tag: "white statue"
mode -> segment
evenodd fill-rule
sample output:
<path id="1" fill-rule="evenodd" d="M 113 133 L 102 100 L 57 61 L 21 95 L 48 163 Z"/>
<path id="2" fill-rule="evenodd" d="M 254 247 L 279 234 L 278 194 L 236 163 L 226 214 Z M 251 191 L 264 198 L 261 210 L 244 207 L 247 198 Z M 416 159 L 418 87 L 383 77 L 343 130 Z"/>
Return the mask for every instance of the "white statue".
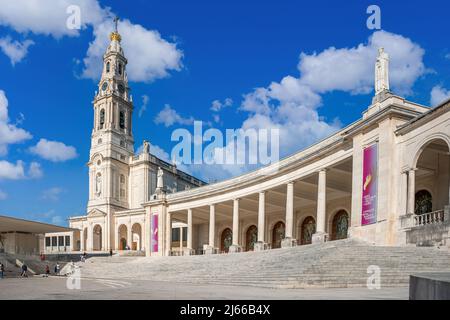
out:
<path id="1" fill-rule="evenodd" d="M 161 168 L 161 167 L 158 168 L 157 177 L 157 189 L 162 190 L 164 186 L 163 179 L 163 174 L 164 174 L 162 169 Z"/>
<path id="2" fill-rule="evenodd" d="M 95 191 L 96 195 L 99 196 L 101 195 L 101 189 L 102 181 L 101 174 L 99 174 L 96 176 L 96 180 Z"/>
<path id="3" fill-rule="evenodd" d="M 143 153 L 145 154 L 149 154 L 150 152 L 150 143 L 146 140 L 144 140 L 143 143 Z"/>
<path id="4" fill-rule="evenodd" d="M 375 96 L 384 91 L 389 91 L 389 54 L 385 53 L 384 48 L 379 48 L 378 55 L 375 67 Z"/>

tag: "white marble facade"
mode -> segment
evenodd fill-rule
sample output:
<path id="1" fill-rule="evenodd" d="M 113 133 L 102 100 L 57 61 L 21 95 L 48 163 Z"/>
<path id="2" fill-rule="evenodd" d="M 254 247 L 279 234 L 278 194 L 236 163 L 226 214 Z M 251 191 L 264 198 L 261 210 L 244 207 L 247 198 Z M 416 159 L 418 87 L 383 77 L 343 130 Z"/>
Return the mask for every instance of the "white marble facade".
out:
<path id="1" fill-rule="evenodd" d="M 267 176 L 267 168 L 254 171 L 239 177 L 208 185 L 184 173 L 154 157 L 145 142 L 142 154 L 134 155 L 131 116 L 133 107 L 126 77 L 126 59 L 120 46 L 120 36 L 117 31 L 111 34 L 111 43 L 104 57 L 105 64 L 98 92 L 94 99 L 94 125 L 89 165 L 89 201 L 86 216 L 70 218 L 70 226 L 81 231 L 79 250 L 139 250 L 151 255 L 196 254 L 260 250 L 354 237 L 379 245 L 408 245 L 433 239 L 435 243 L 449 245 L 447 228 L 441 228 L 439 236 L 428 239 L 420 232 L 436 224 L 446 225 L 449 220 L 450 166 L 450 101 L 432 108 L 408 101 L 389 91 L 388 55 L 380 49 L 375 69 L 376 94 L 371 104 L 360 119 L 324 140 L 271 165 L 275 170 Z M 378 183 L 375 200 L 376 216 L 373 223 L 362 225 L 363 155 L 365 147 L 378 145 L 376 174 Z M 159 166 L 164 174 L 164 190 L 157 189 L 157 175 Z"/>

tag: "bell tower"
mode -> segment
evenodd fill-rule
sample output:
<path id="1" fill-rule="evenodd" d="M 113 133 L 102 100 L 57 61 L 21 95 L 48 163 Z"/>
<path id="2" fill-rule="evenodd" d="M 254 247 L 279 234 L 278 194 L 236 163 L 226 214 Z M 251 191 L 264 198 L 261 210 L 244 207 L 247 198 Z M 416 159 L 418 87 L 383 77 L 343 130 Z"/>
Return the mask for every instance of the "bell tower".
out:
<path id="1" fill-rule="evenodd" d="M 121 36 L 117 30 L 118 18 L 115 18 L 115 29 L 110 35 L 110 43 L 103 57 L 103 70 L 93 102 L 94 116 L 94 125 L 91 137 L 90 159 L 88 163 L 89 171 L 89 192 L 88 213 L 95 209 L 110 215 L 115 211 L 129 208 L 128 194 L 129 164 L 133 155 L 134 145 L 132 130 L 132 120 L 133 104 L 127 77 L 127 62 L 121 44 Z"/>

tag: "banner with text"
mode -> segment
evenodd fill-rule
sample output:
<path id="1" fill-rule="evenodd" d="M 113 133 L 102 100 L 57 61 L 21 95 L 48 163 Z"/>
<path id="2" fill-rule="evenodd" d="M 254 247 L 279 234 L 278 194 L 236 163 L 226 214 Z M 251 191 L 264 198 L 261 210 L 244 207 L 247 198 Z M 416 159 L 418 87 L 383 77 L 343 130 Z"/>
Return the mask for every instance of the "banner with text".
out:
<path id="1" fill-rule="evenodd" d="M 361 223 L 363 226 L 371 224 L 376 223 L 377 219 L 377 204 L 378 182 L 378 144 L 373 144 L 363 150 L 363 179 L 362 202 L 362 219 Z"/>
<path id="2" fill-rule="evenodd" d="M 151 223 L 151 253 L 158 252 L 158 215 L 156 214 L 152 214 Z"/>

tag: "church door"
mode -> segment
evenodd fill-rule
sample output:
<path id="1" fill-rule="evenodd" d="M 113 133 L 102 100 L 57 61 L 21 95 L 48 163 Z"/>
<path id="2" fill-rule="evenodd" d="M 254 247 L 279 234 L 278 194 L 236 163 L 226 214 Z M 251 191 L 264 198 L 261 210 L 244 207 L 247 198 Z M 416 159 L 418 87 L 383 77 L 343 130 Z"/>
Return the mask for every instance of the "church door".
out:
<path id="1" fill-rule="evenodd" d="M 272 248 L 281 248 L 281 243 L 285 236 L 285 225 L 284 223 L 280 221 L 281 222 L 276 223 L 273 229 L 272 234 Z"/>
<path id="2" fill-rule="evenodd" d="M 344 210 L 342 210 L 337 213 L 336 214 L 333 219 L 332 230 L 332 240 L 338 240 L 347 238 L 348 229 L 349 225 L 349 217 L 348 213 Z"/>
<path id="3" fill-rule="evenodd" d="M 232 231 L 230 228 L 226 228 L 222 233 L 221 238 L 221 251 L 224 252 L 228 253 L 229 249 L 229 248 L 232 244 Z"/>
<path id="4" fill-rule="evenodd" d="M 312 236 L 316 231 L 316 223 L 314 218 L 310 216 L 303 221 L 301 228 L 301 244 L 303 245 L 312 243 Z"/>
<path id="5" fill-rule="evenodd" d="M 257 228 L 254 224 L 247 229 L 246 236 L 246 250 L 249 251 L 253 251 L 254 249 L 254 245 L 257 241 Z"/>

